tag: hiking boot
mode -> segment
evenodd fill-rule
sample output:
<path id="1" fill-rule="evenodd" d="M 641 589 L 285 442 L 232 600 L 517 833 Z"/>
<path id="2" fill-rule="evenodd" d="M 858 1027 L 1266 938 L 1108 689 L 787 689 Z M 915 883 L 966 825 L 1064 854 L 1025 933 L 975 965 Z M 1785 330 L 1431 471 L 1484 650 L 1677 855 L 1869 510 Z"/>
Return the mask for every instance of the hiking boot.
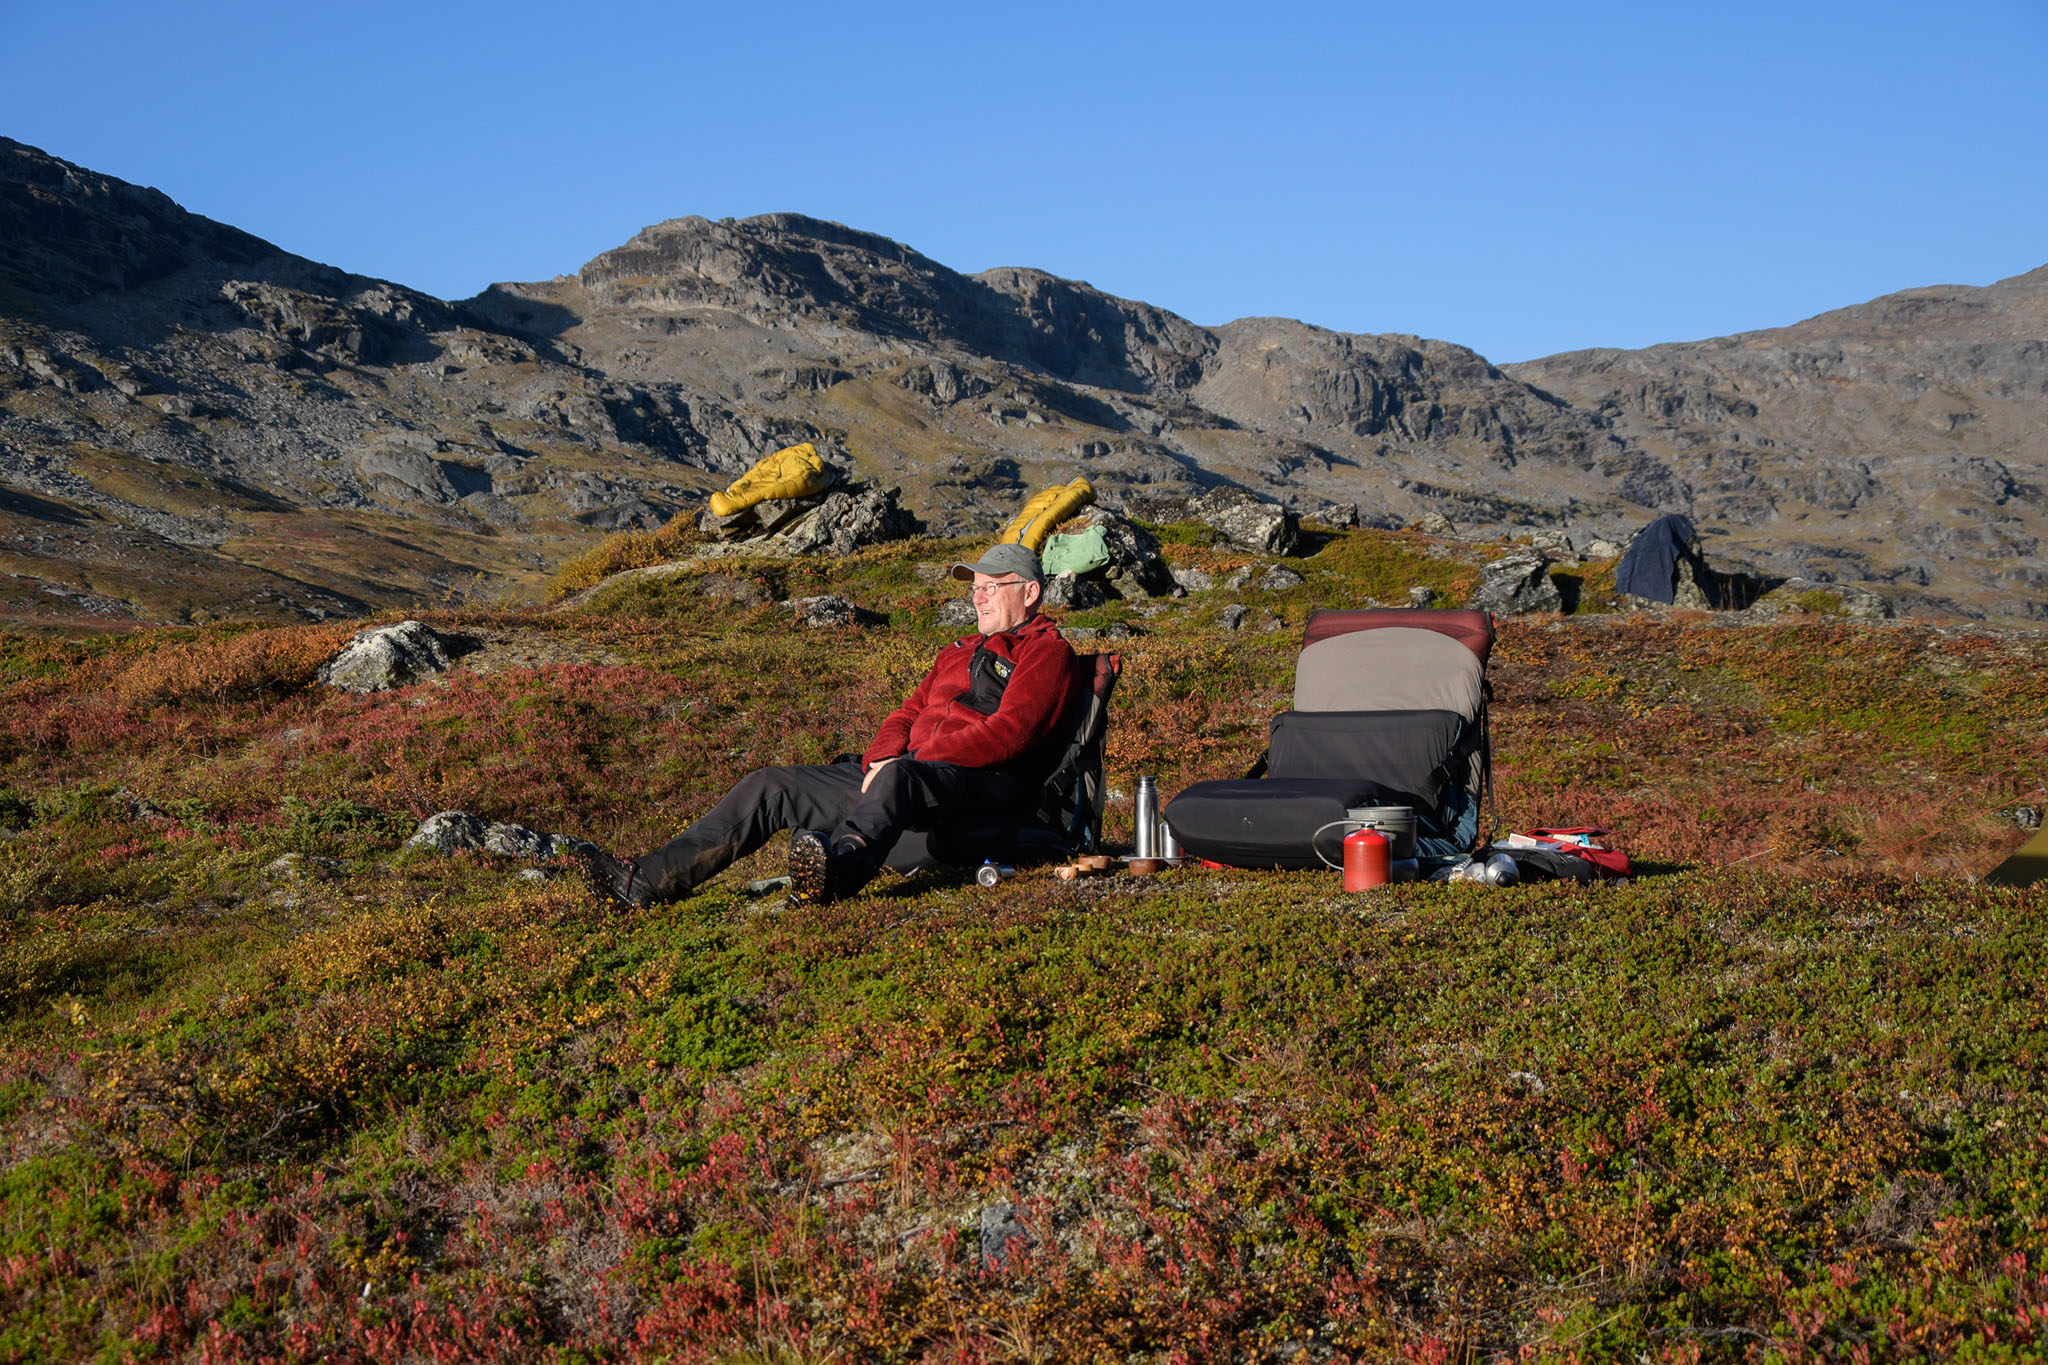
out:
<path id="1" fill-rule="evenodd" d="M 792 833 L 788 857 L 791 899 L 806 903 L 823 904 L 831 900 L 831 853 L 826 832 L 819 830 L 799 830 Z"/>
<path id="2" fill-rule="evenodd" d="M 592 843 L 578 843 L 576 852 L 583 865 L 586 883 L 592 892 L 614 910 L 642 907 L 651 900 L 649 885 L 639 874 L 638 864 L 634 860 L 614 858 Z"/>
<path id="3" fill-rule="evenodd" d="M 873 859 L 865 842 L 855 837 L 844 837 L 835 845 L 829 844 L 826 831 L 804 830 L 792 834 L 788 867 L 792 899 L 809 904 L 826 904 L 851 897 L 862 889 L 879 870 L 879 860 Z"/>

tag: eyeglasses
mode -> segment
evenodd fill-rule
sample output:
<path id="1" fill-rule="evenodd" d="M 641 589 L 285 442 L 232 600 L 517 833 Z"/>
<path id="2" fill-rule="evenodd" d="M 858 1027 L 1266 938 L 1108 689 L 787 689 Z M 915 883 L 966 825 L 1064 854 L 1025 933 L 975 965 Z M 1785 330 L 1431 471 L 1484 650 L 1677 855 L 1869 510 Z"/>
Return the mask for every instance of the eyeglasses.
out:
<path id="1" fill-rule="evenodd" d="M 970 597 L 981 598 L 990 595 L 1000 589 L 1024 586 L 1029 580 L 1018 579 L 1009 581 L 975 585 L 971 590 Z"/>

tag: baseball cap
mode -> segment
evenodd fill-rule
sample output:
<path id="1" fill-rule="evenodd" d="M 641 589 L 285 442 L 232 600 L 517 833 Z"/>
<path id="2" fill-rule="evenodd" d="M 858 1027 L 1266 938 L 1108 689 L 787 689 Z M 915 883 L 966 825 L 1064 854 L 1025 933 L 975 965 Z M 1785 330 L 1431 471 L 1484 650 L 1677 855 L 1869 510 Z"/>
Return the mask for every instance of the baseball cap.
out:
<path id="1" fill-rule="evenodd" d="M 977 563 L 955 563 L 950 570 L 952 578 L 963 581 L 971 581 L 976 573 L 996 577 L 1013 574 L 1022 579 L 1043 584 L 1044 577 L 1037 555 L 1023 545 L 1012 543 L 1000 543 L 990 547 Z"/>

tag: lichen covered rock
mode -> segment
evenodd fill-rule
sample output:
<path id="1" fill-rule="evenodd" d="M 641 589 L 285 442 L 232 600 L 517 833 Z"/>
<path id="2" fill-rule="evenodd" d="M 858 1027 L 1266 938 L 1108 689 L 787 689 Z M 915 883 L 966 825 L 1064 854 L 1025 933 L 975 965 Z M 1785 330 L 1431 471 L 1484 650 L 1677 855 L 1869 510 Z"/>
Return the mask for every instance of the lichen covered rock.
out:
<path id="1" fill-rule="evenodd" d="M 406 686 L 450 668 L 453 653 L 449 640 L 417 620 L 409 620 L 360 632 L 331 660 L 319 669 L 317 677 L 326 684 L 351 693 L 368 693 Z"/>

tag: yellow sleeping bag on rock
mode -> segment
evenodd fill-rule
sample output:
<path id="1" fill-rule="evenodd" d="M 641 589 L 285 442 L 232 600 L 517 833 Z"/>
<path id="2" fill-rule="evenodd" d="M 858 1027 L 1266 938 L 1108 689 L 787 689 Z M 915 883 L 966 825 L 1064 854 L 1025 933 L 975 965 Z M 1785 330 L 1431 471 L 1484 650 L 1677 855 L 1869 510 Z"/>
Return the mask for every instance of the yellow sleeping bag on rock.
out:
<path id="1" fill-rule="evenodd" d="M 1017 515 L 1007 524 L 998 538 L 998 543 L 1016 543 L 1038 554 L 1056 527 L 1096 500 L 1095 490 L 1085 477 L 1077 477 L 1069 483 L 1044 490 L 1031 498 Z"/>
<path id="2" fill-rule="evenodd" d="M 708 505 L 713 516 L 726 517 L 764 501 L 797 499 L 822 492 L 832 484 L 832 474 L 812 444 L 804 443 L 779 450 L 762 458 L 748 472 L 722 492 L 711 495 Z"/>

